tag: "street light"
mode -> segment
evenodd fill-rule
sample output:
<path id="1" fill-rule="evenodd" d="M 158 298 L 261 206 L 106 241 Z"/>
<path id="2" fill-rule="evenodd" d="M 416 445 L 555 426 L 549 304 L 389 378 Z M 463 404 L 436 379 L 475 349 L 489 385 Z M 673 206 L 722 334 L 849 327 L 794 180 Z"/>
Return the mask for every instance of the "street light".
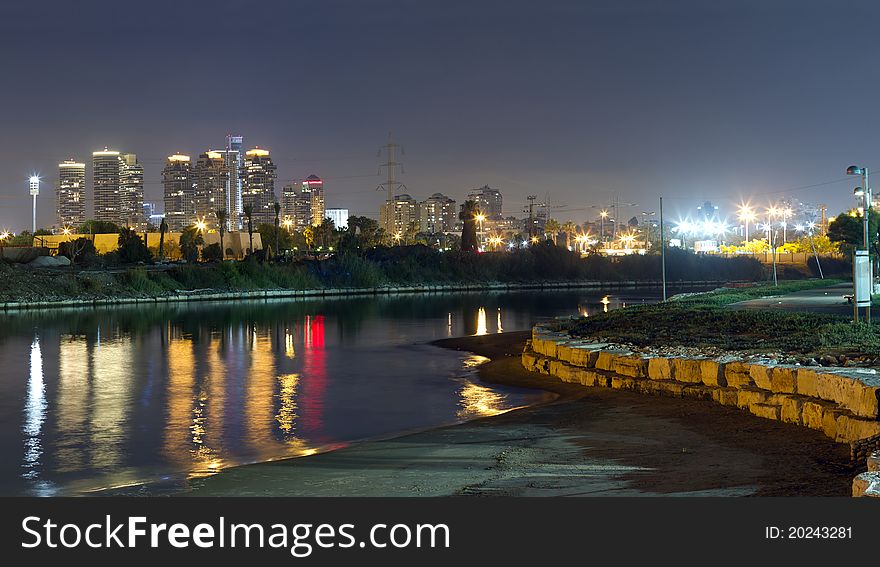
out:
<path id="1" fill-rule="evenodd" d="M 475 219 L 479 224 L 479 248 L 482 249 L 483 247 L 483 222 L 486 218 L 484 214 L 480 212 L 478 212 L 475 217 Z"/>
<path id="2" fill-rule="evenodd" d="M 868 258 L 869 283 L 873 288 L 873 279 L 872 266 L 870 258 L 869 239 L 869 220 L 872 204 L 871 189 L 869 183 L 869 171 L 867 167 L 861 167 L 854 165 L 850 165 L 846 171 L 846 175 L 858 175 L 862 177 L 862 190 L 858 191 L 858 187 L 854 193 L 857 196 L 862 196 L 864 200 L 863 229 L 863 243 L 864 249 Z M 854 320 L 857 320 L 858 306 L 854 296 Z M 870 303 L 866 308 L 866 320 L 870 325 Z M 873 291 L 869 290 L 869 297 Z"/>
<path id="3" fill-rule="evenodd" d="M 750 206 L 743 203 L 739 208 L 738 215 L 739 220 L 745 224 L 745 242 L 748 243 L 749 239 L 749 222 L 752 222 L 756 220 L 757 216 Z"/>

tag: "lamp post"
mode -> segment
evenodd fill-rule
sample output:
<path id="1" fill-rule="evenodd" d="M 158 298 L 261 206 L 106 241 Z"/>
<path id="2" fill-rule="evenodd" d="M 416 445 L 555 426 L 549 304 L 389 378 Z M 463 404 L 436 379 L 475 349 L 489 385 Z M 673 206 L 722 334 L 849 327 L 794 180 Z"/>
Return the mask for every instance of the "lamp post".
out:
<path id="1" fill-rule="evenodd" d="M 478 247 L 481 251 L 483 248 L 483 222 L 486 218 L 483 213 L 478 213 L 475 217 L 479 224 L 479 245 Z"/>
<path id="2" fill-rule="evenodd" d="M 601 236 L 600 240 L 603 244 L 605 241 L 605 233 L 604 224 L 605 220 L 608 216 L 608 211 L 603 209 L 600 213 L 600 228 Z"/>
<path id="3" fill-rule="evenodd" d="M 869 285 L 873 288 L 873 272 L 870 258 L 869 237 L 869 220 L 872 203 L 871 189 L 869 183 L 869 171 L 867 167 L 861 167 L 854 165 L 850 165 L 846 171 L 846 175 L 860 175 L 862 178 L 862 189 L 861 193 L 864 199 L 863 230 L 863 246 L 868 258 L 869 278 Z M 866 320 L 870 325 L 870 303 L 866 308 Z M 856 298 L 853 298 L 854 310 L 854 318 L 856 318 L 858 308 Z M 859 195 L 858 187 L 854 194 Z M 872 293 L 873 289 L 869 290 L 869 298 Z"/>
<path id="4" fill-rule="evenodd" d="M 40 185 L 40 178 L 36 175 L 32 175 L 29 179 L 29 192 L 33 199 L 32 233 L 33 235 L 36 231 L 36 223 L 37 201 L 37 196 L 39 195 Z"/>
<path id="5" fill-rule="evenodd" d="M 740 221 L 744 222 L 745 228 L 745 243 L 747 244 L 749 240 L 749 222 L 755 220 L 756 216 L 752 210 L 750 206 L 744 204 L 739 207 L 739 214 L 738 216 Z"/>

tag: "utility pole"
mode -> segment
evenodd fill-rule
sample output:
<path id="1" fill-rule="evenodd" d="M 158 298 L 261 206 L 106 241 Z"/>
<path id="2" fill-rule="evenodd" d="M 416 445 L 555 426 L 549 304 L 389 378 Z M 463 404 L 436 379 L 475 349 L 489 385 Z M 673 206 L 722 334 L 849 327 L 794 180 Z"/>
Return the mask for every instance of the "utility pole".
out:
<path id="1" fill-rule="evenodd" d="M 376 191 L 383 190 L 387 191 L 386 204 L 388 208 L 385 220 L 385 229 L 389 236 L 393 233 L 395 219 L 394 214 L 393 205 L 395 194 L 406 188 L 403 184 L 397 181 L 397 172 L 399 167 L 402 174 L 403 172 L 403 164 L 397 161 L 397 156 L 398 150 L 403 153 L 402 147 L 392 141 L 392 132 L 388 133 L 388 141 L 380 150 L 378 155 L 381 155 L 383 148 L 386 153 L 386 162 L 379 165 L 379 174 L 383 166 L 386 170 L 387 178 L 385 182 L 378 185 Z"/>
<path id="2" fill-rule="evenodd" d="M 386 168 L 387 180 L 378 186 L 377 190 L 387 190 L 387 201 L 390 202 L 394 200 L 395 192 L 401 188 L 405 188 L 405 186 L 397 181 L 397 171 L 399 167 L 402 174 L 403 172 L 402 163 L 397 161 L 397 155 L 398 149 L 403 154 L 401 146 L 393 142 L 392 133 L 388 133 L 388 142 L 380 148 L 380 153 L 384 149 L 386 153 L 386 162 L 380 165 L 380 174 L 382 167 Z"/>
<path id="3" fill-rule="evenodd" d="M 660 195 L 659 202 L 660 230 L 661 260 L 662 280 L 662 292 L 663 302 L 667 302 L 666 268 L 665 257 L 665 236 L 664 227 L 663 204 L 663 199 Z"/>

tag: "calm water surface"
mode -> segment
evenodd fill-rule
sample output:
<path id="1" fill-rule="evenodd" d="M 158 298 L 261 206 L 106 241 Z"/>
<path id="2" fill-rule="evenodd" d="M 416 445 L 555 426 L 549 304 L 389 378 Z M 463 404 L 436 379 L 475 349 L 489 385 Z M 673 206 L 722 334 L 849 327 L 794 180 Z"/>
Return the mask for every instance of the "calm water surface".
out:
<path id="1" fill-rule="evenodd" d="M 440 338 L 528 329 L 535 321 L 559 315 L 592 314 L 629 304 L 657 301 L 651 290 L 606 294 L 587 291 L 448 294 L 323 300 L 189 304 L 19 313 L 0 316 L 0 477 L 0 495 L 64 495 L 107 489 L 135 491 L 146 484 L 151 492 L 184 489 L 187 479 L 210 474 L 232 465 L 315 453 L 359 441 L 491 415 L 546 399 L 544 392 L 484 385 L 476 378 L 475 367 L 486 359 L 427 345 Z"/>

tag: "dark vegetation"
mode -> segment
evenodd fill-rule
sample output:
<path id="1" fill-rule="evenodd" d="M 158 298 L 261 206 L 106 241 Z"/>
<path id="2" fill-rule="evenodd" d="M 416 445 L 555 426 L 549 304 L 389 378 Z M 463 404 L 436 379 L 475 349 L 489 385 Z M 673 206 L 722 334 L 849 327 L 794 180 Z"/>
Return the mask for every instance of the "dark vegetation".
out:
<path id="1" fill-rule="evenodd" d="M 354 246 L 322 260 L 308 257 L 297 260 L 286 258 L 277 262 L 260 262 L 257 254 L 244 261 L 220 261 L 219 247 L 204 246 L 200 255 L 211 262 L 165 265 L 92 269 L 70 268 L 38 269 L 0 264 L 0 301 L 28 301 L 85 298 L 156 296 L 183 290 L 231 291 L 269 289 L 307 289 L 327 287 L 369 287 L 391 285 L 559 281 L 659 281 L 661 260 L 655 256 L 632 256 L 613 258 L 596 255 L 584 258 L 548 242 L 526 248 L 503 252 L 481 254 L 457 251 L 439 252 L 424 245 L 369 248 L 363 251 Z M 667 256 L 668 281 L 741 280 L 753 281 L 766 278 L 763 266 L 753 259 L 704 256 L 673 250 Z M 180 238 L 185 255 L 195 256 L 200 245 L 197 233 Z M 93 249 L 80 252 L 80 257 L 95 253 Z M 116 255 L 130 254 L 126 248 L 120 248 Z M 132 243 L 134 253 L 143 253 Z"/>
<path id="2" fill-rule="evenodd" d="M 855 354 L 880 353 L 880 327 L 863 324 L 852 324 L 848 318 L 834 315 L 772 311 L 729 309 L 730 304 L 755 298 L 782 294 L 839 283 L 835 280 L 808 280 L 783 283 L 776 287 L 769 285 L 728 289 L 677 299 L 664 304 L 638 306 L 559 324 L 577 335 L 639 346 L 664 346 L 715 347 L 728 350 L 740 350 L 758 353 L 775 352 L 794 353 L 818 357 L 830 352 Z"/>

